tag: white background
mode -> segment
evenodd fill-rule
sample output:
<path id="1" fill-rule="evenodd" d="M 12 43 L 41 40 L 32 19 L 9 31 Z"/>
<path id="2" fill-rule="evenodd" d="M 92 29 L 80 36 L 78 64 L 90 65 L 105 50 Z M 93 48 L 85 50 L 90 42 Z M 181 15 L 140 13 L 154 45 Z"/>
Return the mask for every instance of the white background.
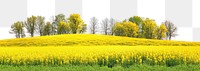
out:
<path id="1" fill-rule="evenodd" d="M 100 23 L 102 19 L 106 18 L 110 18 L 110 0 L 83 0 L 82 3 L 82 17 L 86 24 L 87 24 L 90 22 L 90 18 L 94 16 L 98 18 Z M 165 21 L 165 0 L 138 0 L 138 6 L 137 11 L 138 15 L 144 17 L 148 17 L 156 20 L 157 24 L 160 24 Z M 40 15 L 46 17 L 46 21 L 50 21 L 51 16 L 55 15 L 55 0 L 28 0 L 27 3 L 27 16 L 36 15 Z M 178 28 L 178 29 L 177 33 L 180 35 L 173 39 L 175 40 L 192 41 L 193 39 L 193 35 L 192 31 L 193 31 L 192 27 L 190 28 Z M 200 24 L 199 19 L 200 21 L 200 0 L 193 0 L 193 27 L 198 28 L 200 28 Z M 14 38 L 15 36 L 8 33 L 9 29 L 10 31 L 10 26 L 6 27 L 1 27 L 0 30 L 1 33 L 6 33 L 4 34 L 0 34 L 0 39 Z"/>

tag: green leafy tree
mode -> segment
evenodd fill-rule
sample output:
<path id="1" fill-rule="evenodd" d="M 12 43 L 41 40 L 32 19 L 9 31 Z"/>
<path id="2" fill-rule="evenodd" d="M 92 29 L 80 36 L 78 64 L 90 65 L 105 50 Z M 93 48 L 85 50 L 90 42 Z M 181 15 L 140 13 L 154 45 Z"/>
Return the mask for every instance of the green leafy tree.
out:
<path id="1" fill-rule="evenodd" d="M 36 29 L 36 24 L 37 26 L 36 21 L 37 17 L 35 16 L 30 16 L 32 17 L 28 17 L 26 22 L 25 23 L 25 27 L 27 30 L 29 34 L 30 32 L 32 38 L 34 35 L 34 33 Z"/>
<path id="2" fill-rule="evenodd" d="M 57 24 L 62 21 L 66 21 L 65 16 L 64 14 L 59 14 L 55 16 L 55 20 L 57 23 Z"/>
<path id="3" fill-rule="evenodd" d="M 37 29 L 39 32 L 40 36 L 44 35 L 43 34 L 43 32 L 45 24 L 45 17 L 39 16 L 38 15 L 36 21 L 37 25 Z"/>
<path id="4" fill-rule="evenodd" d="M 14 33 L 16 37 L 17 38 L 21 38 L 25 37 L 24 27 L 25 27 L 23 22 L 19 21 L 15 22 L 12 26 L 11 24 L 11 33 Z"/>
<path id="5" fill-rule="evenodd" d="M 58 29 L 57 30 L 58 34 L 69 34 L 69 29 L 70 31 L 69 26 L 66 22 L 60 22 L 58 25 Z"/>
<path id="6" fill-rule="evenodd" d="M 169 21 L 165 21 L 164 23 L 168 31 L 166 35 L 167 35 L 167 39 L 171 40 L 171 38 L 177 36 L 177 33 L 176 35 L 177 28 L 173 23 Z"/>
<path id="7" fill-rule="evenodd" d="M 52 31 L 53 29 L 52 33 L 53 35 L 57 34 L 58 25 L 61 21 L 62 22 L 66 21 L 65 16 L 64 14 L 59 14 L 54 17 L 53 18 L 54 21 L 52 23 Z M 54 20 L 54 18 L 55 18 L 55 19 Z"/>
<path id="8" fill-rule="evenodd" d="M 44 27 L 43 34 L 44 35 L 51 35 L 53 30 L 52 29 L 52 24 L 49 22 L 47 22 Z"/>
<path id="9" fill-rule="evenodd" d="M 129 20 L 129 21 L 137 24 L 139 29 L 138 32 L 138 36 L 136 37 L 140 37 L 138 38 L 142 37 L 143 32 L 142 27 L 143 19 L 141 17 L 137 16 L 132 16 L 134 17 L 130 17 Z"/>
<path id="10" fill-rule="evenodd" d="M 69 18 L 68 17 L 68 21 L 70 28 L 70 29 L 73 34 L 77 34 L 75 33 L 79 32 L 80 29 L 83 29 L 79 27 L 81 26 L 85 26 L 83 25 L 84 23 L 79 14 L 71 14 Z"/>

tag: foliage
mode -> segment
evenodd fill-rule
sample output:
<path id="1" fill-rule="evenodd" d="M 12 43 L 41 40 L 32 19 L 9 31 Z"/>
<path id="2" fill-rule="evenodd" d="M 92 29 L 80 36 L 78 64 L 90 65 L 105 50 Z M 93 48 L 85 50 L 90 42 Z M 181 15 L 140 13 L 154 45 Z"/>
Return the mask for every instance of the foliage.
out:
<path id="1" fill-rule="evenodd" d="M 63 14 L 59 14 L 55 16 L 55 21 L 58 23 L 62 21 L 65 21 L 65 15 Z"/>
<path id="2" fill-rule="evenodd" d="M 24 23 L 20 21 L 15 22 L 11 27 L 11 31 L 13 31 L 10 33 L 14 33 L 16 37 L 17 38 L 21 38 L 25 37 L 24 27 Z"/>
<path id="3" fill-rule="evenodd" d="M 52 26 L 53 25 L 49 22 L 47 22 L 44 27 L 43 34 L 44 35 L 51 35 L 53 31 Z"/>
<path id="4" fill-rule="evenodd" d="M 135 23 L 139 26 L 141 26 L 143 21 L 141 17 L 137 16 L 132 16 L 134 17 L 130 17 L 129 20 L 131 22 Z"/>
<path id="5" fill-rule="evenodd" d="M 115 30 L 114 34 L 117 36 L 122 36 L 135 37 L 137 36 L 138 28 L 138 27 L 135 23 L 129 22 L 124 22 L 120 23 L 117 23 L 114 28 L 114 32 Z"/>
<path id="6" fill-rule="evenodd" d="M 29 34 L 30 32 L 32 38 L 34 35 L 34 33 L 36 29 L 36 21 L 37 17 L 35 16 L 30 16 L 32 17 L 28 17 L 26 23 L 25 21 L 25 26 Z"/>
<path id="7" fill-rule="evenodd" d="M 138 30 L 138 26 L 134 23 L 130 22 L 123 22 L 123 24 L 126 30 L 126 35 L 129 37 L 135 37 L 139 34 L 137 34 Z"/>
<path id="8" fill-rule="evenodd" d="M 119 36 L 126 36 L 126 32 L 125 34 L 126 30 L 126 29 L 123 24 L 122 24 L 118 22 L 119 23 L 116 23 L 113 29 L 114 29 L 114 35 Z"/>
<path id="9" fill-rule="evenodd" d="M 86 32 L 87 28 L 87 24 L 81 24 L 78 29 L 79 33 L 83 33 Z"/>
<path id="10" fill-rule="evenodd" d="M 53 19 L 54 21 L 52 23 L 52 34 L 54 35 L 58 33 L 57 30 L 58 28 L 58 24 L 61 22 L 65 22 L 66 21 L 65 16 L 64 14 L 59 14 L 55 16 L 55 20 L 53 16 Z"/>
<path id="11" fill-rule="evenodd" d="M 69 24 L 68 24 L 65 22 L 60 22 L 58 25 L 58 29 L 57 30 L 58 34 L 68 34 L 70 32 L 69 29 Z"/>
<path id="12" fill-rule="evenodd" d="M 69 18 L 68 19 L 70 29 L 73 34 L 75 34 L 80 30 L 82 30 L 82 27 L 85 28 L 84 25 L 85 27 L 84 23 L 79 14 L 71 14 Z M 81 28 L 80 29 L 80 27 L 81 27 Z"/>
<path id="13" fill-rule="evenodd" d="M 156 34 L 157 32 L 156 31 L 158 26 L 157 25 L 155 21 L 155 20 L 147 18 L 143 21 L 142 26 L 142 32 L 143 30 L 142 34 L 143 33 L 142 37 L 149 39 L 155 39 L 156 38 Z"/>
<path id="14" fill-rule="evenodd" d="M 164 24 L 161 24 L 159 28 L 158 26 L 157 33 L 157 39 L 162 39 L 166 37 L 167 30 Z"/>
<path id="15" fill-rule="evenodd" d="M 131 17 L 130 16 L 129 21 L 137 24 L 139 29 L 138 32 L 138 36 L 137 37 L 141 38 L 143 33 L 142 27 L 143 19 L 141 17 L 137 16 L 132 16 L 134 17 Z"/>

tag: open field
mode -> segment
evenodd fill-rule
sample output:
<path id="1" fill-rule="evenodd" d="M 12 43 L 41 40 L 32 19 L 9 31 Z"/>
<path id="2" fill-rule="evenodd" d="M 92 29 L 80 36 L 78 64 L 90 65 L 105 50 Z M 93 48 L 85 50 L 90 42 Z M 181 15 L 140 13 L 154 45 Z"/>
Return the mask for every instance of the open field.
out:
<path id="1" fill-rule="evenodd" d="M 131 65 L 139 64 L 156 65 L 172 66 L 184 64 L 186 65 L 191 64 L 200 64 L 200 47 L 196 47 L 188 46 L 189 47 L 183 46 L 169 46 L 171 47 L 165 46 L 54 46 L 47 46 L 43 47 L 1 47 L 0 50 L 0 64 L 5 65 L 95 65 L 106 66 L 111 67 L 120 65 L 121 66 L 127 67 Z"/>
<path id="2" fill-rule="evenodd" d="M 159 40 L 146 39 L 138 38 L 131 38 L 127 37 L 111 36 L 101 35 L 83 34 L 67 34 L 69 35 L 64 35 L 46 36 L 30 38 L 12 39 L 4 40 L 0 40 L 0 46 L 75 46 L 79 45 L 80 46 L 97 46 L 108 45 L 106 46 L 114 45 L 131 46 L 200 46 L 200 42 L 191 42 L 177 41 Z"/>
<path id="3" fill-rule="evenodd" d="M 0 40 L 0 71 L 4 69 L 9 71 L 9 68 L 16 70 L 24 69 L 32 67 L 34 71 L 40 69 L 49 70 L 47 69 L 55 70 L 54 67 L 63 70 L 69 70 L 72 68 L 79 68 L 76 70 L 82 70 L 86 69 L 96 70 L 100 69 L 101 70 L 133 70 L 142 69 L 153 70 L 174 70 L 178 69 L 183 70 L 199 70 L 200 60 L 200 43 L 198 42 L 169 41 L 157 40 L 143 39 L 123 37 L 113 36 L 98 35 L 80 34 L 75 35 L 71 34 L 69 35 L 46 36 L 40 37 L 28 38 L 16 39 Z"/>

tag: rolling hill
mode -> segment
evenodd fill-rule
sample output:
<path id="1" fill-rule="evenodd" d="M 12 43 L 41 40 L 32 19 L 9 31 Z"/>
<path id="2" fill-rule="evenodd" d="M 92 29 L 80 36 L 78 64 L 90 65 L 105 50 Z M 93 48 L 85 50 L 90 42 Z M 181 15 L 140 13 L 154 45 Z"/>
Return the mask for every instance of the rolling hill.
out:
<path id="1" fill-rule="evenodd" d="M 66 34 L 68 35 L 63 35 L 45 36 L 40 37 L 26 38 L 14 39 L 0 40 L 0 46 L 89 46 L 102 45 L 106 46 L 115 45 L 134 46 L 200 46 L 200 42 L 191 42 L 177 41 L 159 40 L 150 39 L 136 38 L 123 37 L 117 36 L 100 35 L 84 34 Z"/>

